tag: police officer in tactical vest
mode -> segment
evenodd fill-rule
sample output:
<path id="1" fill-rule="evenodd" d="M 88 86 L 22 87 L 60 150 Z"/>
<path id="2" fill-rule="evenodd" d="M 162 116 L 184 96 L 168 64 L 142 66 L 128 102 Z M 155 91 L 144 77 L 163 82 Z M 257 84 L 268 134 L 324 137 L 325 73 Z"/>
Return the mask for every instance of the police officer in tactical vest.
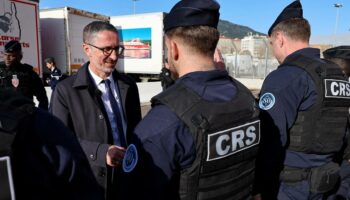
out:
<path id="1" fill-rule="evenodd" d="M 308 22 L 303 16 L 301 1 L 294 1 L 284 9 L 268 31 L 270 41 L 274 54 L 280 65 L 277 69 L 269 74 L 264 81 L 261 91 L 259 106 L 261 110 L 262 136 L 260 149 L 261 153 L 258 160 L 256 189 L 263 199 L 271 200 L 276 199 L 325 199 L 328 193 L 336 192 L 339 196 L 343 195 L 338 188 L 341 178 L 340 165 L 349 169 L 349 149 L 343 152 L 346 147 L 347 141 L 346 129 L 348 124 L 348 108 L 350 104 L 350 84 L 343 75 L 339 67 L 333 63 L 320 59 L 320 49 L 309 48 L 310 26 Z M 340 153 L 340 162 L 335 160 Z"/>
<path id="2" fill-rule="evenodd" d="M 4 49 L 4 62 L 0 62 L 0 88 L 5 88 L 13 90 L 31 99 L 35 96 L 40 104 L 37 106 L 43 109 L 48 110 L 48 100 L 44 86 L 42 81 L 37 74 L 33 71 L 33 67 L 27 64 L 22 64 L 21 61 L 23 56 L 21 43 L 15 40 L 11 40 L 5 44 Z"/>
<path id="3" fill-rule="evenodd" d="M 349 80 L 350 74 L 350 46 L 342 45 L 344 46 L 339 46 L 328 49 L 323 52 L 324 58 L 338 65 L 342 71 L 345 77 Z M 340 186 L 333 191 L 335 196 L 339 199 L 350 199 L 350 163 L 344 161 L 341 166 L 340 173 L 341 178 L 341 182 Z M 347 145 L 343 151 L 348 154 L 350 154 L 350 145 Z M 343 157 L 344 157 L 340 151 L 339 160 L 341 161 Z M 350 92 L 350 88 L 347 88 L 347 91 Z M 349 108 L 349 114 L 350 112 L 350 106 Z M 349 144 L 349 140 L 347 143 Z"/>
<path id="4" fill-rule="evenodd" d="M 226 70 L 216 69 L 213 56 L 219 37 L 217 28 L 219 17 L 219 4 L 213 0 L 181 0 L 174 6 L 164 20 L 165 43 L 167 48 L 168 69 L 175 82 L 161 93 L 152 98 L 152 108 L 135 129 L 134 149 L 128 148 L 123 164 L 123 169 L 129 176 L 123 189 L 127 194 L 129 198 L 150 199 L 155 200 L 184 199 L 188 200 L 201 199 L 233 199 L 238 200 L 248 198 L 251 193 L 257 149 L 260 139 L 260 122 L 258 118 L 258 109 L 253 96 L 247 88 L 229 76 Z M 138 156 L 134 153 L 136 149 Z"/>
<path id="5" fill-rule="evenodd" d="M 0 200 L 24 200 L 22 199 L 51 200 L 66 200 L 88 199 L 93 200 L 104 199 L 104 193 L 97 183 L 91 170 L 88 161 L 75 136 L 64 126 L 62 122 L 42 109 L 36 108 L 31 100 L 9 89 L 0 89 Z"/>
<path id="6" fill-rule="evenodd" d="M 346 77 L 349 78 L 350 76 L 350 46 L 344 45 L 343 46 L 339 46 L 331 48 L 328 49 L 323 52 L 324 58 L 331 61 L 335 63 L 339 66 Z"/>

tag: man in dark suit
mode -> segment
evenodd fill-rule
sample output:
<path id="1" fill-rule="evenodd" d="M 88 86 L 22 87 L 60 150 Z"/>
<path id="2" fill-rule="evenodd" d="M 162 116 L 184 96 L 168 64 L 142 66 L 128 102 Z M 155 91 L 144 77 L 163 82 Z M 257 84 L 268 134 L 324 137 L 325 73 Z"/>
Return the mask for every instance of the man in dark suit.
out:
<path id="1" fill-rule="evenodd" d="M 123 47 L 119 45 L 119 37 L 116 28 L 107 22 L 96 21 L 89 24 L 84 28 L 83 39 L 83 49 L 89 60 L 80 69 L 77 74 L 66 79 L 57 85 L 52 97 L 50 111 L 65 123 L 79 139 L 83 149 L 88 157 L 90 164 L 99 184 L 105 188 L 106 195 L 106 199 L 115 199 L 116 192 L 118 187 L 114 187 L 118 180 L 119 168 L 129 139 L 134 128 L 141 118 L 141 111 L 138 91 L 136 83 L 130 78 L 123 74 L 119 73 L 114 69 L 119 57 L 123 52 Z"/>

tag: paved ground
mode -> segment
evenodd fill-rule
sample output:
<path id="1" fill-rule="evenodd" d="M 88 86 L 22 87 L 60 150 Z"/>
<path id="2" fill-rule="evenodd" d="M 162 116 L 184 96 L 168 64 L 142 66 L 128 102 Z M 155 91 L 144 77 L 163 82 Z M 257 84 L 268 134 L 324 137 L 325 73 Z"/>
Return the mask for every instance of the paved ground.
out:
<path id="1" fill-rule="evenodd" d="M 142 116 L 145 116 L 148 111 L 149 111 L 151 107 L 150 104 L 150 99 L 154 96 L 161 92 L 162 90 L 160 83 L 161 82 L 148 82 L 144 83 L 137 83 L 139 89 L 141 106 Z M 260 82 L 259 82 L 256 84 L 251 86 L 251 90 L 255 97 L 257 97 L 260 90 L 258 89 Z M 49 101 L 50 99 L 51 95 L 51 91 L 52 92 L 50 87 L 45 87 Z M 239 80 L 249 86 L 250 83 L 245 83 L 243 79 L 243 81 Z M 36 101 L 35 101 L 36 103 L 38 102 Z"/>
<path id="2" fill-rule="evenodd" d="M 150 109 L 151 108 L 150 103 L 146 102 L 148 103 L 141 103 L 141 107 L 142 117 L 144 117 Z M 260 90 L 256 89 L 252 90 L 251 90 L 254 96 L 257 98 L 259 94 Z"/>

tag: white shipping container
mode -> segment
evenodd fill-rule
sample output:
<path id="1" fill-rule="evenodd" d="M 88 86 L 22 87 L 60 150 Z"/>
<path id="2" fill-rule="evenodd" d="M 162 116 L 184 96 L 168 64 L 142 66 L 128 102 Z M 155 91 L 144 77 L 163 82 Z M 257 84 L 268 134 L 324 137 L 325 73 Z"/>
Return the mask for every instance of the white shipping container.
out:
<path id="1" fill-rule="evenodd" d="M 141 76 L 148 76 L 157 75 L 160 73 L 163 66 L 164 56 L 164 44 L 163 21 L 165 14 L 165 13 L 159 12 L 155 13 L 150 13 L 116 16 L 110 16 L 110 23 L 114 25 L 119 31 L 121 39 L 121 44 L 125 46 L 124 57 L 120 58 L 117 65 L 119 71 L 131 74 L 138 74 Z"/>
<path id="2" fill-rule="evenodd" d="M 40 11 L 41 36 L 42 46 L 42 56 L 44 60 L 47 57 L 54 57 L 57 67 L 61 69 L 63 73 L 71 74 L 77 72 L 81 65 L 88 61 L 88 60 L 82 48 L 83 40 L 83 28 L 92 21 L 109 21 L 109 17 L 102 15 L 81 10 L 69 7 L 63 7 L 65 8 L 45 9 Z"/>

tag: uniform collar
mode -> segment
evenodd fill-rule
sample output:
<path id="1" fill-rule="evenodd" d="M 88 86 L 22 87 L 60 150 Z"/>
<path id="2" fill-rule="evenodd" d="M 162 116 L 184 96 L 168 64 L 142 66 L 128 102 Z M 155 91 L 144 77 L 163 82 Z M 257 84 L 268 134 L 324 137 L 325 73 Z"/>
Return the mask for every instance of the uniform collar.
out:
<path id="1" fill-rule="evenodd" d="M 191 88 L 197 93 L 201 95 L 205 91 L 207 87 L 209 82 L 212 84 L 219 84 L 223 82 L 221 81 L 226 81 L 230 79 L 228 74 L 226 70 L 211 70 L 209 71 L 202 71 L 192 72 L 187 74 L 176 80 L 175 84 L 182 83 L 186 85 L 187 87 Z"/>
<path id="2" fill-rule="evenodd" d="M 287 58 L 296 56 L 297 55 L 301 55 L 312 58 L 320 58 L 320 49 L 314 48 L 304 48 L 299 50 L 298 50 L 287 56 L 285 60 L 287 60 Z"/>
<path id="3" fill-rule="evenodd" d="M 79 69 L 76 75 L 76 78 L 73 84 L 73 87 L 87 87 L 92 83 L 91 78 L 89 78 L 90 75 L 88 71 L 88 66 L 90 62 L 87 62 Z"/>
<path id="4" fill-rule="evenodd" d="M 185 81 L 183 82 L 191 81 L 195 79 L 197 81 L 195 82 L 200 82 L 204 83 L 208 81 L 210 81 L 214 79 L 220 78 L 224 76 L 228 76 L 228 74 L 226 70 L 211 70 L 209 71 L 198 71 L 189 73 L 176 80 L 176 82 Z"/>

